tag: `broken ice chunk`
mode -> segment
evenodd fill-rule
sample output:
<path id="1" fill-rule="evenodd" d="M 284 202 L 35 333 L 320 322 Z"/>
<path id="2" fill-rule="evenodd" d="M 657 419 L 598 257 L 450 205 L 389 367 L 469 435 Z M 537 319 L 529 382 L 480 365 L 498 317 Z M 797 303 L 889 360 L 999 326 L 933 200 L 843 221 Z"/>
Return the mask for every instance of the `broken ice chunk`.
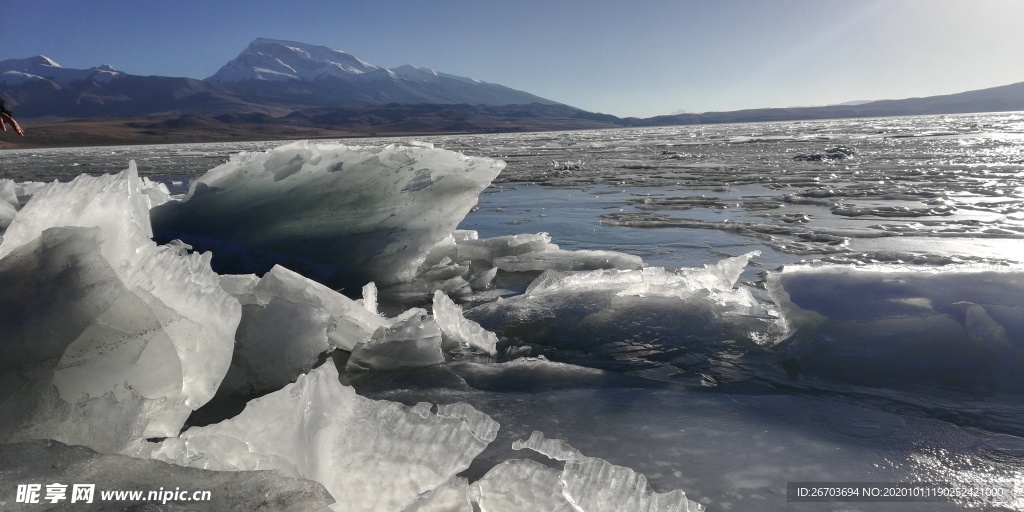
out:
<path id="1" fill-rule="evenodd" d="M 338 502 L 332 509 L 340 511 L 400 511 L 411 505 L 423 494 L 446 484 L 453 476 L 467 468 L 471 462 L 495 437 L 498 425 L 486 415 L 467 405 L 446 407 L 441 405 L 435 414 L 430 403 L 409 407 L 398 403 L 372 400 L 358 396 L 352 388 L 341 384 L 332 361 L 328 360 L 325 364 L 282 389 L 249 402 L 244 411 L 236 417 L 211 426 L 190 428 L 177 439 L 165 441 L 153 453 L 154 458 L 188 466 L 224 470 L 255 469 L 277 469 L 288 475 L 312 479 L 321 482 Z"/>
<path id="2" fill-rule="evenodd" d="M 362 290 L 362 297 L 361 302 L 364 308 L 373 315 L 379 315 L 377 301 L 378 291 L 374 282 L 371 281 L 365 285 Z"/>
<path id="3" fill-rule="evenodd" d="M 18 187 L 17 185 L 13 180 L 7 179 L 0 179 L 0 200 L 6 202 L 16 209 L 22 204 L 19 202 L 17 193 Z"/>
<path id="4" fill-rule="evenodd" d="M 555 250 L 543 250 L 515 256 L 503 256 L 494 259 L 493 263 L 495 267 L 503 271 L 518 272 L 554 270 L 565 271 L 573 271 L 607 269 L 639 269 L 643 267 L 643 261 L 641 257 L 615 251 L 597 250 L 581 250 L 573 251 L 557 249 Z"/>
<path id="5" fill-rule="evenodd" d="M 557 460 L 565 461 L 565 466 L 559 478 L 562 488 L 562 494 L 576 509 L 591 512 L 677 512 L 704 511 L 704 506 L 687 499 L 684 491 L 676 490 L 666 493 L 656 493 L 648 485 L 646 477 L 628 468 L 614 465 L 602 459 L 583 455 L 563 441 L 554 439 L 546 439 L 542 433 L 534 431 L 529 439 L 515 441 L 512 447 L 516 450 L 527 448 Z"/>
<path id="6" fill-rule="evenodd" d="M 275 263 L 284 263 L 320 281 L 338 285 L 361 285 L 370 280 L 387 285 L 411 279 L 431 248 L 451 232 L 477 202 L 479 194 L 505 166 L 504 162 L 421 146 L 412 147 L 392 145 L 382 147 L 296 142 L 261 153 L 241 153 L 193 182 L 186 202 L 170 202 L 153 209 L 154 226 L 161 238 L 180 238 L 203 249 L 216 248 L 217 268 L 237 272 L 264 272 Z"/>
<path id="7" fill-rule="evenodd" d="M 557 250 L 558 246 L 551 243 L 551 236 L 547 233 L 538 233 L 536 234 L 518 234 L 481 239 L 471 236 L 463 240 L 455 240 L 457 247 L 455 261 L 466 261 L 479 260 L 491 263 L 495 258 L 519 255 L 542 250 Z"/>
<path id="8" fill-rule="evenodd" d="M 269 510 L 288 512 L 305 512 L 322 509 L 335 501 L 319 482 L 287 477 L 275 471 L 222 472 L 176 466 L 153 460 L 134 458 L 122 455 L 103 455 L 83 446 L 70 446 L 54 441 L 32 441 L 12 444 L 0 444 L 0 461 L 4 461 L 3 478 L 5 488 L 9 488 L 0 499 L 0 505 L 6 510 L 23 510 L 14 504 L 13 488 L 27 484 L 42 484 L 44 491 L 48 483 L 77 484 L 94 484 L 92 505 L 81 502 L 71 504 L 70 499 L 75 496 L 71 484 L 62 492 L 64 503 L 49 506 L 41 495 L 40 504 L 25 506 L 24 510 L 105 510 L 122 509 L 127 503 L 102 504 L 101 491 L 137 491 L 145 499 L 155 492 L 156 499 L 142 508 L 149 510 L 196 510 L 183 502 L 193 499 L 197 491 L 203 493 L 202 510 L 232 511 L 245 510 Z"/>
<path id="9" fill-rule="evenodd" d="M 228 293 L 236 298 L 241 305 L 258 304 L 258 300 L 255 294 L 255 288 L 258 283 L 260 278 L 254 274 L 243 274 L 241 275 L 223 275 L 219 276 L 219 281 L 222 288 Z"/>
<path id="10" fill-rule="evenodd" d="M 505 461 L 495 466 L 478 481 L 473 483 L 470 489 L 470 498 L 478 505 L 481 512 L 533 512 L 537 511 L 556 512 L 572 512 L 576 510 L 562 495 L 560 472 L 535 461 L 526 459 L 514 459 Z"/>
<path id="11" fill-rule="evenodd" d="M 104 256 L 117 269 L 132 262 L 131 254 L 138 243 L 138 234 L 146 241 L 152 236 L 148 205 L 140 190 L 140 181 L 137 174 L 135 162 L 131 161 L 128 169 L 116 175 L 89 176 L 81 175 L 67 183 L 53 182 L 37 191 L 8 228 L 0 245 L 0 257 L 5 256 L 18 247 L 38 238 L 44 229 L 52 227 L 100 227 L 104 234 L 102 246 Z"/>
<path id="12" fill-rule="evenodd" d="M 469 285 L 472 290 L 476 291 L 485 290 L 491 286 L 497 274 L 498 269 L 493 267 L 479 274 L 470 281 Z"/>
<path id="13" fill-rule="evenodd" d="M 417 314 L 402 317 L 389 327 L 378 329 L 368 341 L 357 344 L 345 368 L 356 370 L 366 370 L 370 369 L 383 370 L 405 367 L 418 367 L 439 364 L 445 361 L 441 346 L 442 336 L 439 326 L 431 317 L 421 310 L 416 310 Z"/>
<path id="14" fill-rule="evenodd" d="M 145 436 L 175 436 L 189 414 L 211 398 L 228 367 L 234 329 L 237 323 L 238 303 L 225 294 L 205 291 L 192 280 L 199 278 L 209 287 L 215 276 L 202 277 L 201 258 L 181 258 L 168 249 L 153 246 L 140 248 L 147 280 L 133 279 L 135 286 L 126 285 L 100 253 L 99 240 L 103 234 L 96 228 L 54 228 L 45 230 L 40 238 L 20 247 L 0 261 L 0 366 L 8 376 L 19 375 L 30 385 L 6 399 L 26 402 L 25 414 L 0 423 L 1 438 L 49 438 L 89 446 L 104 452 L 118 452 Z"/>
<path id="15" fill-rule="evenodd" d="M 21 438 L 51 438 L 108 451 L 126 450 L 143 437 L 175 436 L 190 413 L 212 398 L 230 363 L 234 334 L 240 315 L 239 302 L 224 292 L 209 266 L 210 254 L 189 254 L 180 247 L 158 246 L 149 239 L 149 213 L 140 194 L 134 163 L 117 176 L 81 176 L 69 183 L 52 182 L 37 192 L 18 214 L 0 246 L 0 278 L 9 284 L 0 287 L 0 299 L 9 305 L 2 309 L 16 321 L 1 322 L 0 350 L 7 374 L 20 376 L 38 399 L 29 409 L 34 412 L 18 419 L 23 425 L 14 431 Z M 11 396 L 11 400 L 28 400 L 23 396 Z"/>
<path id="16" fill-rule="evenodd" d="M 359 342 L 366 341 L 377 329 L 389 325 L 386 320 L 371 312 L 363 305 L 319 283 L 281 266 L 276 264 L 259 282 L 253 290 L 260 304 L 269 304 L 273 298 L 278 297 L 296 304 L 304 304 L 314 308 L 322 308 L 329 313 L 331 323 L 327 332 L 328 340 L 333 346 L 351 351 Z"/>
<path id="17" fill-rule="evenodd" d="M 297 304 L 276 296 L 266 306 L 248 305 L 243 307 L 243 315 L 236 334 L 236 344 L 232 365 L 238 368 L 255 391 L 275 390 L 291 382 L 298 376 L 309 371 L 317 361 L 318 356 L 330 349 L 327 339 L 327 330 L 331 320 L 330 314 L 325 309 L 304 304 Z"/>
<path id="18" fill-rule="evenodd" d="M 433 302 L 433 317 L 446 336 L 455 341 L 482 350 L 491 355 L 496 355 L 497 335 L 483 328 L 477 323 L 464 317 L 462 313 L 462 308 L 454 303 L 444 292 L 437 290 L 434 295 Z"/>
<path id="19" fill-rule="evenodd" d="M 428 492 L 402 512 L 474 512 L 468 496 L 468 480 L 460 477 L 454 477 L 443 485 Z"/>

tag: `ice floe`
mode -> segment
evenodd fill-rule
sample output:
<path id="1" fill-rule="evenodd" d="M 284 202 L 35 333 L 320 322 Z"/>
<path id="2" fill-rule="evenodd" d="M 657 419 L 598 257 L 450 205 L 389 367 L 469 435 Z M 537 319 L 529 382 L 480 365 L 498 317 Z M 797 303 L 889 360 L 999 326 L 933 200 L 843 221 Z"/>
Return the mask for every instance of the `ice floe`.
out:
<path id="1" fill-rule="evenodd" d="M 242 153 L 193 182 L 186 200 L 169 202 L 154 209 L 154 227 L 165 238 L 180 238 L 199 248 L 217 248 L 217 268 L 239 273 L 266 271 L 277 262 L 320 281 L 361 286 L 371 280 L 385 285 L 410 279 L 431 248 L 451 232 L 476 203 L 478 195 L 504 167 L 504 162 L 419 145 L 382 147 L 296 142 L 264 152 Z"/>

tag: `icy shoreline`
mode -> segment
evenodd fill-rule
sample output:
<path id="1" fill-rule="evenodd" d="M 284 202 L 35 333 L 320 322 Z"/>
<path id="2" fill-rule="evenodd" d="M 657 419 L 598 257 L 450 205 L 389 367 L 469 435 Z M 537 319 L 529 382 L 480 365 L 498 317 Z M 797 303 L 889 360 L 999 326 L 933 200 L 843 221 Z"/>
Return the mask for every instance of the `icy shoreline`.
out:
<path id="1" fill-rule="evenodd" d="M 48 441 L 3 444 L 0 450 L 0 507 L 15 497 L 11 479 L 73 478 L 50 467 L 96 468 L 97 482 L 146 488 L 146 476 L 236 484 L 152 459 L 132 458 L 168 472 L 139 468 L 135 481 L 99 470 L 124 464 L 118 451 L 221 468 L 275 467 L 279 473 L 230 474 L 277 497 L 273 509 L 328 502 L 327 489 L 296 477 L 322 474 L 320 465 L 334 461 L 366 467 L 379 452 L 379 463 L 414 468 L 395 495 L 343 498 L 408 501 L 414 511 L 445 503 L 505 510 L 517 496 L 535 506 L 589 499 L 572 493 L 577 478 L 589 478 L 580 457 L 594 457 L 634 472 L 623 481 L 646 479 L 659 495 L 678 489 L 714 510 L 822 510 L 830 505 L 786 502 L 787 481 L 947 481 L 963 485 L 1020 480 L 1024 412 L 1020 410 L 1022 268 L 976 257 L 977 248 L 1018 243 L 1010 196 L 988 201 L 970 193 L 997 193 L 1011 179 L 997 164 L 973 166 L 962 179 L 991 174 L 994 180 L 964 187 L 951 172 L 915 172 L 898 186 L 907 191 L 936 176 L 946 181 L 960 213 L 922 220 L 925 231 L 905 231 L 921 220 L 885 206 L 908 201 L 902 193 L 855 217 L 832 213 L 816 176 L 858 202 L 879 187 L 854 180 L 894 168 L 891 155 L 874 156 L 875 141 L 852 144 L 859 153 L 842 163 L 794 161 L 786 152 L 803 151 L 806 141 L 677 140 L 659 130 L 651 139 L 619 132 L 435 140 L 508 159 L 515 169 L 479 195 L 479 206 L 458 227 L 417 246 L 413 279 L 388 285 L 355 279 L 341 294 L 271 257 L 257 274 L 214 274 L 220 253 L 201 255 L 202 237 L 157 246 L 138 230 L 141 212 L 171 199 L 171 191 L 146 179 L 84 178 L 64 186 L 0 181 L 1 217 L 25 243 L 0 261 L 3 342 L 0 364 L 17 361 L 21 368 L 4 367 L 3 408 L 23 413 L 0 421 L 2 441 L 58 435 L 108 446 L 94 456 Z M 286 203 L 275 187 L 306 176 L 304 166 L 331 167 L 317 145 L 233 158 L 226 169 L 268 174 L 260 188 Z M 187 343 L 207 315 L 236 322 L 206 333 L 220 349 L 207 368 L 196 368 Z M 754 175 L 780 180 L 773 186 L 725 184 L 728 173 L 691 162 L 717 159 L 721 151 Z M 559 188 L 507 184 L 535 174 L 568 182 L 619 175 L 628 168 L 633 184 Z M 523 448 L 536 430 L 570 444 L 559 461 Z M 1020 507 L 1020 500 L 901 504 L 904 510 L 955 510 L 983 506 Z M 190 291 L 208 289 L 241 309 L 225 316 L 204 301 L 176 301 Z M 655 229 L 613 225 L 618 213 L 668 215 Z M 148 427 L 165 429 L 195 408 L 181 433 L 138 441 Z M 418 437 L 377 435 L 360 420 L 371 416 Z M 448 469 L 437 470 L 396 459 L 419 449 Z M 429 192 L 436 179 L 420 177 L 413 162 L 404 188 Z M 197 371 L 217 375 L 214 399 L 199 408 L 206 386 Z M 820 235 L 838 223 L 861 226 L 845 240 Z M 58 194 L 58 190 L 103 190 L 96 203 Z M 689 181 L 695 190 L 648 186 L 643 179 Z M 325 398 L 344 407 L 284 413 Z M 25 205 L 36 194 L 53 196 L 37 217 Z M 45 452 L 46 467 L 27 467 L 18 456 Z M 180 284 L 179 272 L 149 274 L 158 267 L 195 273 L 191 285 Z M 388 149 L 410 155 L 433 151 L 419 144 Z M 878 225 L 891 236 L 859 239 Z M 273 160 L 288 167 L 282 174 L 260 164 Z M 348 425 L 353 438 L 337 438 L 338 424 Z M 656 498 L 634 485 L 637 502 Z M 889 510 L 884 504 L 857 504 L 861 510 Z M 47 337 L 59 348 L 23 342 Z M 709 154 L 664 150 L 683 145 Z M 353 456 L 328 458 L 333 446 Z M 552 159 L 574 164 L 552 172 Z M 229 244 L 245 255 L 244 239 Z M 874 253 L 852 250 L 869 242 Z M 104 385 L 116 391 L 97 398 Z"/>
<path id="2" fill-rule="evenodd" d="M 0 247 L 0 282 L 6 283 L 6 303 L 33 296 L 3 323 L 4 408 L 26 413 L 0 422 L 0 440 L 9 444 L 45 438 L 111 455 L 76 455 L 72 448 L 53 443 L 44 446 L 56 459 L 85 457 L 83 465 L 108 464 L 114 453 L 214 471 L 276 470 L 282 486 L 292 477 L 322 483 L 335 501 L 334 510 L 472 510 L 532 510 L 535 503 L 518 498 L 533 493 L 552 507 L 596 510 L 682 510 L 703 509 L 676 490 L 668 501 L 653 494 L 642 476 L 613 487 L 608 472 L 585 469 L 604 460 L 587 458 L 582 467 L 519 477 L 484 477 L 477 484 L 456 476 L 494 439 L 500 425 L 467 404 L 409 406 L 362 398 L 340 381 L 332 359 L 314 369 L 319 356 L 333 350 L 347 351 L 349 372 L 436 365 L 457 354 L 495 355 L 498 337 L 467 318 L 449 297 L 489 292 L 497 268 L 514 272 L 510 258 L 544 256 L 526 266 L 531 271 L 553 268 L 597 269 L 639 266 L 639 258 L 609 251 L 577 253 L 559 250 L 544 234 L 478 241 L 474 233 L 454 233 L 454 228 L 503 165 L 427 147 L 354 148 L 296 143 L 263 153 L 242 155 L 197 181 L 183 202 L 169 197 L 165 188 L 138 177 L 133 163 L 122 173 L 46 185 L 6 202 L 15 212 Z M 369 278 L 387 276 L 385 284 L 402 282 L 406 294 L 430 296 L 434 311 L 413 308 L 394 318 L 379 316 L 372 281 L 358 302 L 278 265 L 261 277 L 217 275 L 210 267 L 215 254 L 193 252 L 189 243 L 154 244 L 150 224 L 151 206 L 163 216 L 158 229 L 188 233 L 204 229 L 198 240 L 225 239 L 225 245 L 255 253 L 281 253 L 297 247 L 306 261 L 339 264 Z M 273 391 L 248 403 L 243 413 L 210 426 L 181 429 L 191 412 L 207 403 L 219 389 L 230 396 Z M 28 472 L 16 463 L 3 474 L 50 480 L 69 477 L 63 470 Z M 341 240 L 341 244 L 304 246 L 294 231 L 308 228 L 320 238 Z M 345 199 L 323 207 L 336 219 L 324 224 L 316 205 L 339 195 Z M 177 472 L 190 488 L 203 488 L 205 476 Z M 37 444 L 8 445 L 17 453 L 41 449 Z M 492 498 L 494 478 L 504 487 L 505 498 Z M 233 485 L 264 486 L 267 480 L 242 480 Z M 274 243 L 258 230 L 277 221 L 280 228 L 267 228 Z M 473 180 L 451 182 L 485 168 Z M 315 499 L 312 487 L 300 499 Z M 285 209 L 277 196 L 292 201 Z"/>

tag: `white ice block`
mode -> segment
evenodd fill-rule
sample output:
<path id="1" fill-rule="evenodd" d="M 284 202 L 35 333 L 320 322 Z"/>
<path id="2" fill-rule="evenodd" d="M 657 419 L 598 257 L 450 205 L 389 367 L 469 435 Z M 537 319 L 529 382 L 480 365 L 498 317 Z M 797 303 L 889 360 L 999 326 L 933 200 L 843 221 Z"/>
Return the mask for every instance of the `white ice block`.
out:
<path id="1" fill-rule="evenodd" d="M 479 507 L 482 512 L 573 512 L 577 511 L 562 495 L 562 486 L 560 480 L 560 472 L 535 461 L 527 459 L 511 459 L 496 465 L 479 480 L 471 485 L 470 497 Z"/>
<path id="2" fill-rule="evenodd" d="M 51 183 L 35 193 L 19 213 L 0 246 L 0 282 L 0 300 L 8 304 L 5 312 L 18 320 L 1 322 L 0 355 L 6 373 L 27 383 L 32 392 L 7 398 L 32 402 L 32 413 L 19 418 L 20 426 L 8 431 L 18 438 L 51 438 L 108 452 L 130 450 L 144 437 L 175 436 L 190 413 L 211 399 L 229 367 L 235 331 L 241 314 L 239 302 L 225 292 L 209 266 L 210 254 L 189 254 L 180 246 L 158 246 L 150 240 L 148 210 L 140 193 L 134 163 L 117 176 L 81 176 L 69 183 Z"/>
<path id="3" fill-rule="evenodd" d="M 369 279 L 385 285 L 411 279 L 431 248 L 450 233 L 477 202 L 478 195 L 504 167 L 504 162 L 417 145 L 376 147 L 304 142 L 294 142 L 263 153 L 243 153 L 232 157 L 230 161 L 213 169 L 192 183 L 187 201 L 168 203 L 153 210 L 157 231 L 204 248 L 219 248 L 218 257 L 232 253 L 256 256 L 239 264 L 253 268 L 231 270 L 262 272 L 279 262 L 321 281 L 365 284 Z"/>
<path id="4" fill-rule="evenodd" d="M 403 367 L 419 367 L 439 364 L 445 361 L 442 345 L 442 331 L 434 319 L 421 310 L 415 309 L 408 315 L 401 315 L 391 326 L 378 329 L 368 341 L 357 344 L 348 360 L 347 369 L 366 370 L 370 369 L 385 370 Z"/>
<path id="5" fill-rule="evenodd" d="M 434 295 L 433 302 L 433 316 L 443 333 L 449 338 L 460 343 L 479 349 L 491 355 L 495 355 L 498 338 L 493 332 L 488 331 L 475 322 L 464 317 L 460 306 L 456 305 L 443 291 L 437 290 Z"/>
<path id="6" fill-rule="evenodd" d="M 188 429 L 180 438 L 166 441 L 152 453 L 154 458 L 192 467 L 226 470 L 275 469 L 287 475 L 312 479 L 321 482 L 338 502 L 332 509 L 340 511 L 400 511 L 414 503 L 422 494 L 445 485 L 455 475 L 468 467 L 470 463 L 497 435 L 498 425 L 486 415 L 465 404 L 434 406 L 424 403 L 411 407 L 392 402 L 372 400 L 358 396 L 352 388 L 340 384 L 333 362 L 329 361 L 281 390 L 251 401 L 237 417 L 210 426 Z"/>

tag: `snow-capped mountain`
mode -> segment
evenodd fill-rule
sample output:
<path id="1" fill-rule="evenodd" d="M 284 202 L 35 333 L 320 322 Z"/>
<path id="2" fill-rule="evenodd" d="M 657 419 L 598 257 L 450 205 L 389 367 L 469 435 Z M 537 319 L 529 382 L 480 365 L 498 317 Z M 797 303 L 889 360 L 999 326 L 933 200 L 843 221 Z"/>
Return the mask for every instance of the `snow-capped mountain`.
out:
<path id="1" fill-rule="evenodd" d="M 260 38 L 255 40 L 239 55 L 205 81 L 240 87 L 253 94 L 280 93 L 286 83 L 290 93 L 294 93 L 296 87 L 340 103 L 354 104 L 407 103 L 508 105 L 538 103 L 551 105 L 555 102 L 524 92 L 470 78 L 453 75 L 426 68 L 419 68 L 408 65 L 387 69 L 366 62 L 344 51 L 298 42 Z"/>
<path id="2" fill-rule="evenodd" d="M 232 84 L 249 80 L 284 81 L 292 80 L 313 81 L 326 77 L 341 78 L 350 78 L 380 69 L 379 67 L 365 62 L 348 53 L 323 46 L 317 46 L 295 42 L 257 38 L 239 55 L 206 80 L 217 83 Z"/>
<path id="3" fill-rule="evenodd" d="M 114 78 L 124 74 L 107 65 L 84 69 L 64 68 L 54 60 L 42 55 L 37 56 L 21 59 L 11 59 L 0 61 L 0 82 L 4 82 L 8 86 L 20 85 L 26 82 L 50 80 L 63 88 L 76 81 L 94 81 L 102 83 L 108 82 Z"/>

